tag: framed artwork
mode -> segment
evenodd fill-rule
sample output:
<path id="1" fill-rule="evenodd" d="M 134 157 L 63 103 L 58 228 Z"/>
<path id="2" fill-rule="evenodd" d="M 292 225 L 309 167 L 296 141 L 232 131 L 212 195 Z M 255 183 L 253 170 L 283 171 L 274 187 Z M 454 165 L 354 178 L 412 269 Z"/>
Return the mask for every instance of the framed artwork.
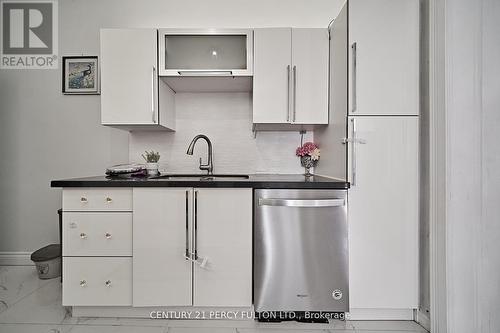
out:
<path id="1" fill-rule="evenodd" d="M 99 79 L 98 56 L 63 56 L 62 63 L 63 61 L 62 72 L 63 75 L 62 80 L 62 92 L 65 94 L 100 94 Z"/>

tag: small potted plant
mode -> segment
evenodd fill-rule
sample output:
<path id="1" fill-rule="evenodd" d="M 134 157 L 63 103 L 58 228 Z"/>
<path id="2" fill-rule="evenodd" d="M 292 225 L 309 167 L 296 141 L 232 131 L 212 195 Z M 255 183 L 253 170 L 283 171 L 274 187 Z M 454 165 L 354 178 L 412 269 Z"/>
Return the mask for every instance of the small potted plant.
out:
<path id="1" fill-rule="evenodd" d="M 145 154 L 142 154 L 142 156 L 146 162 L 146 169 L 148 174 L 151 175 L 155 175 L 159 174 L 158 168 L 158 161 L 160 160 L 160 156 L 159 152 L 149 151 L 151 152 L 145 151 Z"/>
<path id="2" fill-rule="evenodd" d="M 306 142 L 301 146 L 296 149 L 296 155 L 300 157 L 301 164 L 305 169 L 305 176 L 312 176 L 310 169 L 316 166 L 319 160 L 320 156 L 320 149 L 315 143 L 311 142 Z"/>

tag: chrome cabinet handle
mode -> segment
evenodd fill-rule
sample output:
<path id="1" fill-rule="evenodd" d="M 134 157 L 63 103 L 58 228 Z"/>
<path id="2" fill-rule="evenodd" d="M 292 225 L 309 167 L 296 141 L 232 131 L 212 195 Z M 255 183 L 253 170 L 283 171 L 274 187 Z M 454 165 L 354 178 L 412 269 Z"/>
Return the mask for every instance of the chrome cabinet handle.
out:
<path id="1" fill-rule="evenodd" d="M 187 261 L 190 258 L 189 245 L 189 190 L 186 190 L 185 193 L 185 257 Z"/>
<path id="2" fill-rule="evenodd" d="M 229 70 L 180 70 L 182 71 L 177 71 L 178 74 L 182 76 L 233 76 L 233 71 Z"/>
<path id="3" fill-rule="evenodd" d="M 78 284 L 82 287 L 85 287 L 87 284 L 86 280 L 80 280 L 80 283 Z"/>
<path id="4" fill-rule="evenodd" d="M 157 122 L 156 118 L 155 109 L 155 93 L 154 95 L 155 89 L 155 79 L 156 69 L 154 65 L 152 68 L 152 122 L 155 123 Z"/>
<path id="5" fill-rule="evenodd" d="M 356 145 L 358 138 L 357 140 L 356 125 L 356 121 L 355 119 L 351 119 L 352 127 L 352 146 L 351 167 L 351 186 L 355 186 L 356 184 L 357 178 L 356 180 L 357 175 L 356 162 Z"/>
<path id="6" fill-rule="evenodd" d="M 113 236 L 109 233 L 105 233 L 105 238 L 107 239 L 111 239 L 112 237 Z"/>
<path id="7" fill-rule="evenodd" d="M 332 199 L 293 199 L 271 198 L 259 198 L 258 202 L 259 206 L 275 206 L 298 207 L 337 207 L 345 205 L 345 200 L 336 198 Z"/>
<path id="8" fill-rule="evenodd" d="M 355 138 L 343 138 L 342 140 L 342 144 L 351 143 L 353 143 L 366 144 L 366 140 L 358 138 L 354 139 Z"/>
<path id="9" fill-rule="evenodd" d="M 111 203 L 113 201 L 112 198 L 108 197 L 106 197 L 106 201 L 107 203 Z"/>
<path id="10" fill-rule="evenodd" d="M 291 121 L 295 122 L 296 120 L 296 101 L 297 83 L 297 68 L 295 64 L 293 67 L 293 120 Z"/>
<path id="11" fill-rule="evenodd" d="M 287 122 L 290 122 L 290 103 L 291 105 L 290 99 L 291 95 L 290 90 L 290 83 L 291 69 L 291 65 L 287 65 Z"/>
<path id="12" fill-rule="evenodd" d="M 87 234 L 82 232 L 81 234 L 80 232 L 80 238 L 82 239 L 86 239 L 87 238 Z"/>
<path id="13" fill-rule="evenodd" d="M 357 110 L 357 44 L 358 43 L 354 42 L 351 47 L 352 55 L 352 79 L 351 77 L 352 83 L 352 113 L 355 113 Z"/>
<path id="14" fill-rule="evenodd" d="M 105 283 L 106 288 L 107 287 L 111 287 L 111 280 L 106 280 Z"/>
<path id="15" fill-rule="evenodd" d="M 80 201 L 83 203 L 87 203 L 88 201 L 89 200 L 85 197 L 81 197 Z"/>
<path id="16" fill-rule="evenodd" d="M 195 190 L 194 195 L 195 195 L 194 210 L 194 240 L 193 244 L 194 254 L 194 258 L 192 259 L 196 260 L 198 259 L 197 250 L 197 234 L 198 214 L 198 191 Z"/>

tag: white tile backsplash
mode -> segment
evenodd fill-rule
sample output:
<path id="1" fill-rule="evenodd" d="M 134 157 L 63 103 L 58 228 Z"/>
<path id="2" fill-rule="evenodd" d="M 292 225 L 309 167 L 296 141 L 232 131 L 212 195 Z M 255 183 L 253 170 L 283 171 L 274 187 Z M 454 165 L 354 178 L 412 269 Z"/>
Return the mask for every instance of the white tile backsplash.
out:
<path id="1" fill-rule="evenodd" d="M 214 173 L 304 173 L 299 160 L 295 155 L 295 149 L 300 143 L 300 134 L 296 132 L 258 132 L 255 139 L 252 132 L 252 100 L 251 93 L 179 93 L 175 95 L 177 119 L 176 132 L 132 132 L 130 136 L 129 158 L 131 162 L 142 162 L 141 154 L 146 150 L 157 150 L 161 153 L 160 169 L 176 173 L 198 173 L 199 157 L 206 163 L 207 149 L 206 144 L 202 139 L 197 142 L 193 156 L 186 155 L 186 150 L 193 137 L 198 134 L 206 134 L 212 142 L 214 153 Z M 312 140 L 313 132 L 309 132 L 304 136 L 305 141 Z"/>

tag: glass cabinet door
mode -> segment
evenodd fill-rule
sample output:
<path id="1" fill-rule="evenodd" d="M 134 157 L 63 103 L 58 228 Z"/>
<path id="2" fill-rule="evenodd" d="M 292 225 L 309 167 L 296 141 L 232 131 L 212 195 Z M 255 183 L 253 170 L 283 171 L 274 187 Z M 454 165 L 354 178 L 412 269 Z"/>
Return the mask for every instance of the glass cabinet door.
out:
<path id="1" fill-rule="evenodd" d="M 160 30 L 159 39 L 160 75 L 165 76 L 236 76 L 243 75 L 252 76 L 253 43 L 252 39 L 253 35 L 251 30 L 217 30 L 216 32 L 210 31 L 186 31 L 170 29 Z"/>

